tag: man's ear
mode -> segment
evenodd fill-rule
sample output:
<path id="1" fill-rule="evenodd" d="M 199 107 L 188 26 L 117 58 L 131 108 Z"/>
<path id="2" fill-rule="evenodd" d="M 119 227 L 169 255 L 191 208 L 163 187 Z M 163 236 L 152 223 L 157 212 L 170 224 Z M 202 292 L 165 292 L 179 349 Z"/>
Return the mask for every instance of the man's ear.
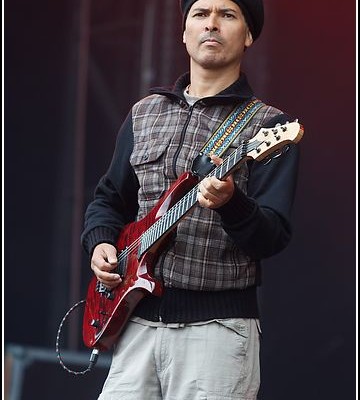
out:
<path id="1" fill-rule="evenodd" d="M 183 35 L 183 42 L 185 45 L 186 41 L 186 34 L 184 30 Z"/>
<path id="2" fill-rule="evenodd" d="M 248 29 L 246 36 L 245 43 L 245 47 L 250 47 L 252 45 L 253 41 L 252 33 Z"/>

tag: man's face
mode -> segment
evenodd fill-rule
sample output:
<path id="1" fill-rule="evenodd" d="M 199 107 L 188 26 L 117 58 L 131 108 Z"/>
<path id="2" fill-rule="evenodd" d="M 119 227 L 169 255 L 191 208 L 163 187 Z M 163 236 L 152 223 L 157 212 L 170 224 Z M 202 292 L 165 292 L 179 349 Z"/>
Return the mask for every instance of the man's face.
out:
<path id="1" fill-rule="evenodd" d="M 202 67 L 208 69 L 217 69 L 232 65 L 239 66 L 244 52 L 244 49 L 252 44 L 252 38 L 242 12 L 238 5 L 234 2 L 230 0 L 198 0 L 193 4 L 188 13 L 185 25 L 185 30 L 183 36 L 183 40 L 186 45 L 187 50 L 193 63 L 198 64 Z"/>

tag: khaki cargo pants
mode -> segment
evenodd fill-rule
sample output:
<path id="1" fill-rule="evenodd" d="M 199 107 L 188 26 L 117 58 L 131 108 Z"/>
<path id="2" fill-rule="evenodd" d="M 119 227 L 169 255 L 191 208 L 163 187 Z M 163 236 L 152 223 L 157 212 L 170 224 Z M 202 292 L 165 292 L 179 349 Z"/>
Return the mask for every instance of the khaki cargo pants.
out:
<path id="1" fill-rule="evenodd" d="M 259 325 L 256 319 L 227 319 L 188 324 L 174 324 L 154 323 L 135 317 L 127 325 L 114 352 L 111 366 L 101 394 L 98 400 L 238 400 L 256 400 L 260 382 L 259 349 Z"/>

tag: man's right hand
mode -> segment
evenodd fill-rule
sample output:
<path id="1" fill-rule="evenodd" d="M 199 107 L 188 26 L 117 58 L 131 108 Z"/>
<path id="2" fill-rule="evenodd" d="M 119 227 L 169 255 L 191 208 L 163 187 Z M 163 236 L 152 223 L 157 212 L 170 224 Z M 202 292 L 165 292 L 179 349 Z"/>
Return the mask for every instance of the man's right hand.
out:
<path id="1" fill-rule="evenodd" d="M 91 267 L 98 280 L 108 288 L 111 289 L 115 287 L 121 283 L 121 279 L 120 275 L 111 271 L 116 268 L 118 263 L 117 258 L 117 252 L 116 248 L 112 245 L 107 243 L 101 243 L 95 247 L 91 260 Z"/>

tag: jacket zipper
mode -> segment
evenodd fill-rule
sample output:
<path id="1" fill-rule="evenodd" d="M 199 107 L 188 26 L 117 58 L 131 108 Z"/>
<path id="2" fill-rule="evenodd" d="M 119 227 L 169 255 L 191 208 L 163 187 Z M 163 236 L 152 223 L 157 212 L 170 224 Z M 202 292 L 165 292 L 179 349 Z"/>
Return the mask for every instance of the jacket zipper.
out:
<path id="1" fill-rule="evenodd" d="M 177 160 L 183 144 L 184 143 L 185 135 L 189 122 L 191 118 L 194 106 L 190 106 L 187 117 L 187 119 L 182 130 L 180 140 L 179 145 L 174 155 L 173 161 L 172 163 L 172 167 L 175 178 L 178 178 L 176 171 L 176 168 Z"/>
<path id="2" fill-rule="evenodd" d="M 193 112 L 194 107 L 193 105 L 189 107 L 188 115 L 181 133 L 179 145 L 174 155 L 173 161 L 172 164 L 173 173 L 176 179 L 177 178 L 178 178 L 176 171 L 176 166 L 178 157 L 185 139 L 185 134 Z M 161 299 L 158 314 L 158 321 L 161 322 L 163 321 L 162 314 L 163 305 L 163 301 Z M 163 267 L 161 264 L 161 271 Z M 164 257 L 161 259 L 164 260 Z"/>

